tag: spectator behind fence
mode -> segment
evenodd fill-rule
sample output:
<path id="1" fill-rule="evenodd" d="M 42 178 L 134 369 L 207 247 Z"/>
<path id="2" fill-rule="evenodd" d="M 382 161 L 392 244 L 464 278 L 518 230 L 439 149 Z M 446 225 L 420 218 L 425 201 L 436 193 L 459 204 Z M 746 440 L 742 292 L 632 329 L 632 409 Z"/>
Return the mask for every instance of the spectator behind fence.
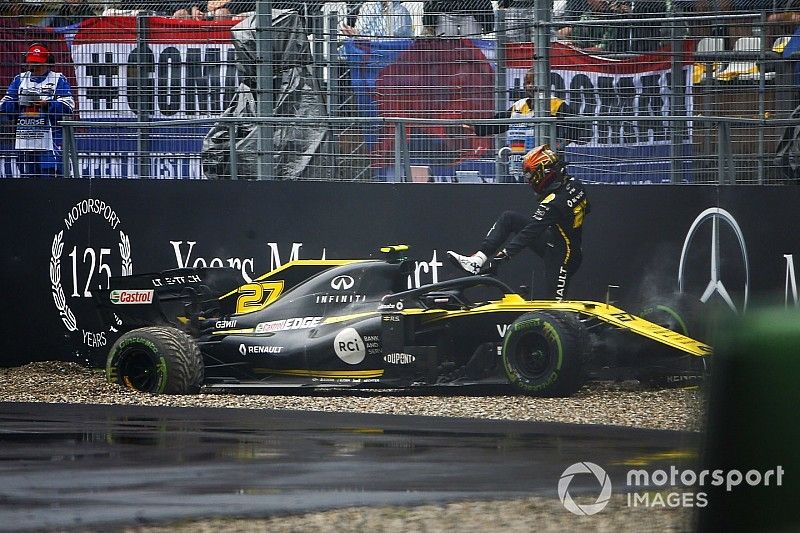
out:
<path id="1" fill-rule="evenodd" d="M 4 120 L 16 121 L 15 146 L 15 153 L 20 174 L 24 177 L 55 177 L 61 174 L 62 148 L 62 132 L 57 123 L 63 118 L 72 114 L 75 106 L 70 86 L 64 74 L 50 70 L 53 58 L 46 46 L 40 43 L 33 43 L 24 56 L 28 69 L 15 77 L 8 88 L 5 96 L 0 101 L 0 115 Z"/>
<path id="2" fill-rule="evenodd" d="M 632 6 L 628 1 L 606 0 L 586 0 L 586 9 L 578 20 L 582 22 L 589 21 L 597 21 L 596 23 L 585 25 L 581 24 L 560 28 L 557 33 L 558 38 L 571 42 L 575 46 L 586 49 L 599 51 L 626 52 L 628 44 L 627 30 L 624 26 L 613 24 L 604 24 L 603 19 L 626 17 L 632 13 Z"/>
<path id="3" fill-rule="evenodd" d="M 100 15 L 104 9 L 103 4 L 94 2 L 88 3 L 83 0 L 64 0 L 64 3 L 60 5 L 58 9 L 48 17 L 45 21 L 46 26 L 59 28 L 76 24 L 82 21 L 83 19 Z"/>
<path id="4" fill-rule="evenodd" d="M 423 23 L 424 27 L 423 34 L 429 36 L 460 37 L 478 37 L 483 33 L 491 33 L 494 29 L 494 18 L 493 7 L 490 0 L 465 0 L 461 1 L 449 0 L 441 0 L 437 1 L 425 1 L 423 7 Z"/>
<path id="5" fill-rule="evenodd" d="M 787 20 L 783 15 L 783 11 L 798 7 L 798 3 L 791 0 L 696 0 L 692 2 L 694 13 L 698 15 L 723 15 L 714 22 L 702 21 L 693 27 L 693 36 L 700 37 L 711 35 L 717 37 L 723 37 L 727 40 L 726 49 L 732 50 L 737 40 L 741 37 L 754 36 L 759 35 L 761 30 L 759 17 L 739 19 L 728 19 L 723 16 L 728 15 L 767 12 L 769 25 Z"/>
<path id="6" fill-rule="evenodd" d="M 173 16 L 175 18 L 181 19 L 202 20 L 207 19 L 207 15 L 203 8 L 204 4 L 197 3 L 192 5 L 187 5 L 174 11 Z"/>
<path id="7" fill-rule="evenodd" d="M 344 35 L 355 37 L 401 37 L 406 38 L 414 36 L 411 16 L 407 8 L 399 1 L 371 1 L 361 4 L 354 27 L 343 23 L 339 29 Z"/>
<path id="8" fill-rule="evenodd" d="M 112 2 L 100 4 L 106 6 L 101 16 L 171 16 L 178 11 L 189 8 L 193 5 L 187 0 L 130 0 L 124 3 L 120 2 Z M 194 5 L 204 5 L 196 2 Z"/>
<path id="9" fill-rule="evenodd" d="M 256 9 L 256 5 L 254 0 L 211 0 L 207 2 L 192 2 L 182 5 L 172 13 L 173 18 L 196 20 L 239 20 L 244 18 Z"/>
<path id="10" fill-rule="evenodd" d="M 0 18 L 7 19 L 13 18 L 22 25 L 27 26 L 45 26 L 49 15 L 56 10 L 58 4 L 53 1 L 27 2 L 19 0 L 0 0 Z"/>
<path id="11" fill-rule="evenodd" d="M 246 14 L 256 11 L 256 4 L 254 0 L 209 0 L 207 4 L 207 9 L 206 16 L 208 19 L 221 20 L 237 20 L 245 18 Z"/>
<path id="12" fill-rule="evenodd" d="M 474 125 L 475 135 L 482 136 L 507 132 L 507 145 L 511 150 L 509 158 L 509 173 L 513 180 L 518 182 L 522 182 L 522 158 L 525 153 L 533 148 L 536 144 L 534 124 L 530 123 L 519 124 L 481 125 Z M 524 81 L 525 97 L 516 101 L 507 111 L 496 114 L 494 118 L 534 118 L 534 99 L 537 93 L 534 69 L 529 69 L 525 75 Z M 562 153 L 566 145 L 573 142 L 584 142 L 590 134 L 584 125 L 573 122 L 556 124 L 556 139 L 553 146 L 557 152 Z M 558 119 L 577 115 L 569 105 L 563 100 L 552 96 L 549 103 L 549 115 Z"/>
<path id="13" fill-rule="evenodd" d="M 505 32 L 507 40 L 511 42 L 530 42 L 533 38 L 533 24 L 535 20 L 535 0 L 498 0 L 498 8 L 505 10 Z M 567 0 L 554 0 L 552 8 L 552 20 L 559 20 L 564 18 L 567 5 Z"/>

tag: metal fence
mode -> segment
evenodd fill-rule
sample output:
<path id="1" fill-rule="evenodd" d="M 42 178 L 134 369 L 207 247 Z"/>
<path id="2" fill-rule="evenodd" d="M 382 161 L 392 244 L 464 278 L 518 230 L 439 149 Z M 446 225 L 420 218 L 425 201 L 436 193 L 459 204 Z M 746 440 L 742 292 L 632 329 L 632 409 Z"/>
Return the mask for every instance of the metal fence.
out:
<path id="1" fill-rule="evenodd" d="M 570 164 L 569 171 L 588 181 L 602 183 L 795 183 L 800 176 L 800 112 L 796 112 L 800 12 L 791 12 L 791 2 L 754 0 L 602 1 L 598 0 L 425 2 L 209 2 L 63 3 L 25 1 L 0 5 L 2 77 L 9 82 L 27 67 L 22 55 L 34 41 L 49 47 L 53 69 L 65 74 L 77 103 L 75 113 L 58 124 L 63 133 L 64 176 L 102 178 L 289 179 L 513 182 L 518 178 L 521 154 L 544 140 L 559 147 Z M 0 132 L 0 177 L 20 177 L 21 151 L 15 148 L 15 123 L 26 111 L 3 109 L 6 126 Z"/>

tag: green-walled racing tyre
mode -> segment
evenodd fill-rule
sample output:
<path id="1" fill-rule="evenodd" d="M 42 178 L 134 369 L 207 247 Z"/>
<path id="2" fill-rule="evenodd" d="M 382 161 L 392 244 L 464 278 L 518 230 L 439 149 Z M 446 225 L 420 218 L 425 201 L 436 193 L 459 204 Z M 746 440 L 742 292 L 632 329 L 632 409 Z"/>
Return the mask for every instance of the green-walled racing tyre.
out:
<path id="1" fill-rule="evenodd" d="M 568 396 L 574 394 L 582 386 L 584 379 L 582 360 L 587 349 L 588 336 L 585 328 L 574 314 L 566 312 L 550 311 L 537 311 L 522 315 L 509 327 L 504 338 L 502 350 L 502 357 L 506 375 L 511 383 L 520 391 L 526 394 L 540 396 Z"/>
<path id="2" fill-rule="evenodd" d="M 109 353 L 106 366 L 106 373 L 108 381 L 137 391 L 158 394 L 195 394 L 199 392 L 204 378 L 204 367 L 202 357 L 196 343 L 185 333 L 173 327 L 161 326 L 138 328 L 123 334 L 114 344 Z"/>

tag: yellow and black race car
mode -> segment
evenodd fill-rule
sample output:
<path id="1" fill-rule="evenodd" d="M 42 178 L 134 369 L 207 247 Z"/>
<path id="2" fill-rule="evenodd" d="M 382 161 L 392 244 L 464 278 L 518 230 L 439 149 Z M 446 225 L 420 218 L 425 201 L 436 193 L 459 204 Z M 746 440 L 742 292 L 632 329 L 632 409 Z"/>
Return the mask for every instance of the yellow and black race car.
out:
<path id="1" fill-rule="evenodd" d="M 110 289 L 97 293 L 98 306 L 111 325 L 124 323 L 130 329 L 118 336 L 106 358 L 108 380 L 139 391 L 180 394 L 199 392 L 201 387 L 232 389 L 279 387 L 397 387 L 510 384 L 524 394 L 555 396 L 573 395 L 587 379 L 612 374 L 617 378 L 657 378 L 681 382 L 702 377 L 712 348 L 686 335 L 685 323 L 676 309 L 659 305 L 648 313 L 654 322 L 599 301 L 528 301 L 491 275 L 470 276 L 408 289 L 414 264 L 405 257 L 406 246 L 385 247 L 383 260 L 295 260 L 246 284 L 228 269 L 176 269 L 154 274 L 112 278 Z"/>

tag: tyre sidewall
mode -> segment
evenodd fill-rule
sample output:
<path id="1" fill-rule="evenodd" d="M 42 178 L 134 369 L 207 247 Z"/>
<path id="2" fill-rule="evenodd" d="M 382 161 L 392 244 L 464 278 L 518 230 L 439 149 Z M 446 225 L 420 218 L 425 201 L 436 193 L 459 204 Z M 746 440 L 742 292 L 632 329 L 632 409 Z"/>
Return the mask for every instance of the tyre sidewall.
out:
<path id="1" fill-rule="evenodd" d="M 583 354 L 570 354 L 566 353 L 570 343 L 564 337 L 564 326 L 554 317 L 544 313 L 532 313 L 521 317 L 511 325 L 503 343 L 503 364 L 510 383 L 523 392 L 536 395 L 556 395 L 571 394 L 578 387 L 577 383 L 580 378 L 580 359 Z M 546 369 L 540 374 L 535 376 L 527 376 L 519 370 L 517 363 L 519 356 L 520 343 L 532 335 L 537 336 L 544 341 L 548 360 Z"/>
<path id="2" fill-rule="evenodd" d="M 642 318 L 651 322 L 661 325 L 666 328 L 686 336 L 690 336 L 691 332 L 687 322 L 686 312 L 680 309 L 675 305 L 670 305 L 662 303 L 656 303 L 648 306 L 643 309 L 639 315 Z"/>
<path id="3" fill-rule="evenodd" d="M 167 360 L 164 355 L 164 349 L 151 337 L 137 331 L 132 331 L 121 336 L 114 344 L 110 350 L 106 366 L 108 381 L 113 382 L 132 390 L 137 390 L 127 378 L 119 373 L 120 363 L 124 363 L 124 357 L 131 355 L 132 350 L 137 349 L 146 353 L 156 371 L 156 386 L 145 392 L 160 394 L 165 392 L 169 379 L 169 369 Z"/>

